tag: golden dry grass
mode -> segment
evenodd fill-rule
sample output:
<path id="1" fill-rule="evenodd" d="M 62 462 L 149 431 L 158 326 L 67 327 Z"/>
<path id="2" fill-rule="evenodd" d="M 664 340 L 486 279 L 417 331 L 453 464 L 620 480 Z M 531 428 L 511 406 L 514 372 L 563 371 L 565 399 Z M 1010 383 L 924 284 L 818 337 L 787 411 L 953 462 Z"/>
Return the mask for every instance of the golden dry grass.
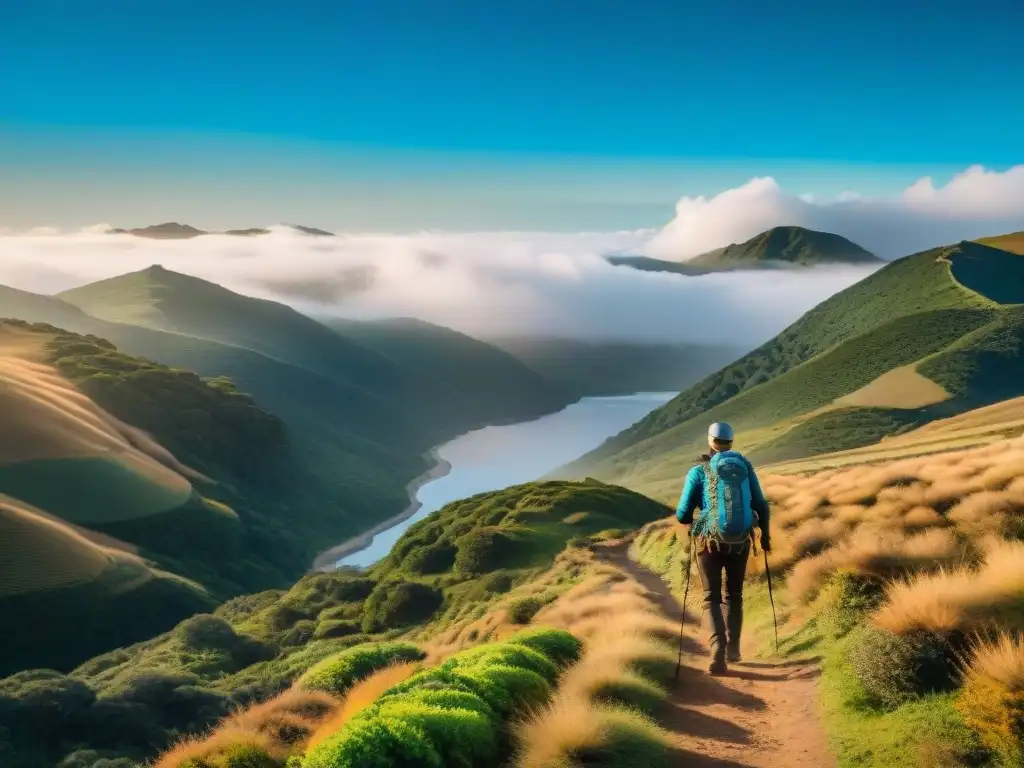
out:
<path id="1" fill-rule="evenodd" d="M 259 748 L 275 759 L 282 760 L 304 749 L 311 736 L 320 723 L 340 709 L 341 701 L 327 694 L 294 687 L 271 699 L 235 713 L 223 721 L 208 735 L 184 739 L 159 757 L 153 768 L 179 768 L 192 760 L 211 759 L 241 745 L 249 745 Z"/>
<path id="2" fill-rule="evenodd" d="M 1004 626 L 1007 621 L 1019 623 L 1019 606 L 1024 599 L 1024 542 L 993 539 L 986 543 L 986 550 L 981 565 L 920 575 L 912 579 L 894 581 L 888 586 L 885 604 L 871 617 L 874 624 L 895 634 L 901 634 L 917 629 L 941 631 L 957 630 L 968 631 Z"/>
<path id="3" fill-rule="evenodd" d="M 919 373 L 915 363 L 890 370 L 863 387 L 834 401 L 840 406 L 850 406 L 915 409 L 927 406 L 949 399 L 950 395 L 944 388 Z"/>
<path id="4" fill-rule="evenodd" d="M 598 750 L 615 740 L 624 729 L 633 734 L 639 733 L 655 749 L 668 745 L 666 737 L 659 729 L 643 717 L 602 700 L 605 692 L 630 686 L 658 693 L 657 683 L 640 676 L 639 670 L 674 664 L 675 655 L 665 640 L 674 637 L 676 630 L 660 613 L 651 593 L 614 566 L 603 564 L 595 572 L 536 615 L 535 623 L 566 629 L 584 641 L 584 653 L 578 662 L 563 673 L 556 693 L 549 705 L 516 725 L 514 730 L 518 745 L 516 768 L 571 768 L 579 763 L 574 757 L 584 751 Z"/>
<path id="5" fill-rule="evenodd" d="M 19 594 L 73 585 L 93 580 L 112 564 L 112 558 L 106 550 L 89 540 L 72 527 L 54 519 L 19 501 L 0 495 L 0 574 L 0 596 Z"/>
<path id="6" fill-rule="evenodd" d="M 307 745 L 308 750 L 335 733 L 355 715 L 375 702 L 385 691 L 412 676 L 423 664 L 414 662 L 389 666 L 374 673 L 352 686 L 346 694 L 341 704 L 330 718 L 326 719 L 316 728 Z"/>
<path id="7" fill-rule="evenodd" d="M 287 750 L 282 751 L 269 736 L 251 731 L 223 727 L 206 737 L 194 737 L 180 741 L 159 757 L 152 768 L 180 768 L 192 761 L 207 760 L 242 745 L 257 747 L 273 757 L 282 760 L 288 756 Z"/>
<path id="8" fill-rule="evenodd" d="M 965 671 L 963 688 L 956 704 L 966 724 L 978 734 L 983 744 L 1004 756 L 1008 764 L 1018 764 L 1024 754 L 1024 663 L 1024 638 L 1003 633 L 996 640 L 981 643 L 976 646 Z"/>
<path id="9" fill-rule="evenodd" d="M 182 504 L 192 492 L 187 477 L 202 477 L 180 463 L 165 449 L 143 432 L 116 419 L 78 390 L 53 367 L 40 362 L 48 336 L 0 324 L 0 410 L 4 415 L 0 436 L 0 465 L 39 459 L 57 459 L 117 455 L 136 472 L 182 496 Z"/>

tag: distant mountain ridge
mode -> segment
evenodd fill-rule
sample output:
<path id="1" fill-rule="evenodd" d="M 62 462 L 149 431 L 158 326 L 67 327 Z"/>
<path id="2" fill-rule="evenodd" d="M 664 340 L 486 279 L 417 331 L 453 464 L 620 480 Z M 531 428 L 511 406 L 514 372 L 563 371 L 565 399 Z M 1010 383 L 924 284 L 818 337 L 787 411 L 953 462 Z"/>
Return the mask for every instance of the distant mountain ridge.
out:
<path id="1" fill-rule="evenodd" d="M 271 230 L 264 228 L 231 229 L 220 232 L 203 230 L 189 225 L 176 222 L 166 222 L 137 228 L 115 228 L 108 230 L 108 234 L 127 234 L 152 239 L 190 239 L 205 235 L 219 234 L 237 236 L 257 236 L 269 234 Z M 302 234 L 313 236 L 327 236 L 332 237 L 336 235 L 326 230 L 301 225 L 285 224 L 290 228 Z"/>
<path id="2" fill-rule="evenodd" d="M 761 462 L 795 460 L 824 452 L 855 448 L 921 424 L 1024 394 L 1024 258 L 1010 250 L 965 241 L 898 259 L 818 305 L 770 341 L 683 392 L 673 400 L 558 473 L 560 477 L 592 476 L 663 496 L 677 490 L 679 471 L 703 445 L 708 422 L 728 421 L 740 431 L 745 451 Z M 985 241 L 1020 248 L 1020 235 L 1005 235 Z"/>
<path id="3" fill-rule="evenodd" d="M 634 255 L 615 255 L 606 257 L 608 262 L 616 266 L 625 266 L 642 271 L 665 272 L 693 276 L 714 272 L 782 268 L 798 268 L 822 265 L 846 264 L 868 266 L 885 264 L 884 260 L 842 236 L 795 226 L 778 226 L 765 231 L 742 243 L 736 243 L 704 253 L 684 261 L 673 261 Z"/>

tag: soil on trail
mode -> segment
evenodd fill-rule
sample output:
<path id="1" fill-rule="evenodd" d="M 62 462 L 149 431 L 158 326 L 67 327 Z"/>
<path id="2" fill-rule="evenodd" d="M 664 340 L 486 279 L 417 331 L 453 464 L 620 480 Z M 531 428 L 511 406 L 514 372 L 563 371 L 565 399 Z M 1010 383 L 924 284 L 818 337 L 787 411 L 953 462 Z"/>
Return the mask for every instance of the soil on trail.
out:
<path id="1" fill-rule="evenodd" d="M 816 659 L 793 661 L 752 660 L 731 665 L 727 676 L 715 677 L 706 672 L 709 659 L 700 628 L 700 609 L 693 613 L 688 606 L 682 670 L 679 681 L 658 721 L 673 735 L 678 765 L 697 768 L 835 768 L 836 762 L 830 753 L 818 713 L 817 678 L 821 674 Z M 652 592 L 667 617 L 676 622 L 682 618 L 682 610 L 666 583 L 657 575 L 627 558 L 628 541 L 604 551 L 603 557 L 631 574 L 638 582 Z M 700 588 L 695 576 L 690 597 L 700 604 Z"/>

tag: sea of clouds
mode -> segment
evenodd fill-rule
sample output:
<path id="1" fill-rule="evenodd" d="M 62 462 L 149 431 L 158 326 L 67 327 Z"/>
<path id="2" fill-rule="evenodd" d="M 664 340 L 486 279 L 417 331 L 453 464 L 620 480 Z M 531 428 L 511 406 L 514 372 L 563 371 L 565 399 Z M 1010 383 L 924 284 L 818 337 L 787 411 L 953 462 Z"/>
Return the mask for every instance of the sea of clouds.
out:
<path id="1" fill-rule="evenodd" d="M 568 234 L 504 232 L 387 234 L 340 234 L 336 237 L 307 237 L 287 227 L 274 227 L 269 235 L 256 237 L 208 236 L 175 242 L 107 234 L 105 225 L 67 234 L 47 229 L 0 236 L 0 284 L 49 294 L 155 264 L 217 282 L 241 293 L 279 300 L 309 313 L 357 318 L 416 317 L 482 337 L 551 334 L 584 338 L 653 341 L 707 341 L 752 346 L 771 337 L 817 303 L 864 277 L 871 268 L 825 267 L 801 271 L 726 273 L 691 278 L 610 266 L 603 257 L 610 253 L 643 253 L 662 258 L 685 259 L 709 249 L 744 240 L 774 225 L 798 225 L 840 233 L 884 258 L 893 258 L 946 243 L 1024 228 L 1024 165 L 999 173 L 971 167 L 940 189 L 924 178 L 893 199 L 868 199 L 850 193 L 830 202 L 787 194 L 772 178 L 761 178 L 711 197 L 681 198 L 674 219 L 659 230 Z"/>

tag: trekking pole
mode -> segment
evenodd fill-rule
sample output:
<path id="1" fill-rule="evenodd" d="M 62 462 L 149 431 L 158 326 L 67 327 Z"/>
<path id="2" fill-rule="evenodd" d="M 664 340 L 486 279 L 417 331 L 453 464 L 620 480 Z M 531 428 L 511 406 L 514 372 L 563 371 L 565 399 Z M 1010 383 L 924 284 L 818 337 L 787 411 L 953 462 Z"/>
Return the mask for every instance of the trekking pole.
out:
<path id="1" fill-rule="evenodd" d="M 675 670 L 674 683 L 678 684 L 681 667 L 684 639 L 684 629 L 686 613 L 686 608 L 691 577 L 694 546 L 694 541 L 691 534 L 690 539 L 691 544 L 690 549 L 689 558 L 687 562 L 687 570 L 684 593 L 684 598 L 682 608 L 682 614 L 680 622 L 679 644 L 678 651 L 677 664 Z"/>
<path id="2" fill-rule="evenodd" d="M 777 620 L 772 591 L 771 577 L 768 562 L 767 552 L 762 549 L 764 556 L 768 588 L 773 616 L 775 647 L 776 656 L 779 655 L 778 633 Z"/>

